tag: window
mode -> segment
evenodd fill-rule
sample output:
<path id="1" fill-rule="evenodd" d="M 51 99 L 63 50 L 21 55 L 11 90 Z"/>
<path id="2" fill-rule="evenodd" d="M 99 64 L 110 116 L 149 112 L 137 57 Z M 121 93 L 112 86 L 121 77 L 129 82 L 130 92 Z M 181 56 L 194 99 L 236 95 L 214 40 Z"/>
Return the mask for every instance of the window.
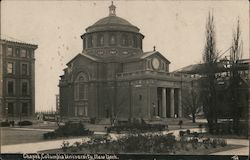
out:
<path id="1" fill-rule="evenodd" d="M 27 115 L 28 113 L 28 103 L 26 102 L 24 103 L 22 103 L 21 113 L 24 115 Z"/>
<path id="2" fill-rule="evenodd" d="M 85 85 L 81 83 L 79 85 L 79 99 L 84 99 L 85 98 L 84 95 Z"/>
<path id="3" fill-rule="evenodd" d="M 133 36 L 133 42 L 132 40 L 133 46 L 133 47 L 137 48 L 138 47 L 137 38 L 136 36 Z"/>
<path id="4" fill-rule="evenodd" d="M 20 57 L 25 58 L 27 57 L 27 51 L 25 49 L 21 49 Z"/>
<path id="5" fill-rule="evenodd" d="M 143 41 L 139 40 L 139 45 L 136 47 L 140 47 L 138 48 L 142 49 L 142 42 Z"/>
<path id="6" fill-rule="evenodd" d="M 139 99 L 141 102 L 142 98 L 142 95 L 139 95 Z"/>
<path id="7" fill-rule="evenodd" d="M 121 41 L 122 39 L 121 45 L 124 46 L 128 46 L 128 36 L 124 34 L 123 36 L 122 34 L 122 38 Z"/>
<path id="8" fill-rule="evenodd" d="M 116 43 L 116 38 L 115 34 L 111 34 L 109 40 L 109 44 L 111 45 L 115 45 Z"/>
<path id="9" fill-rule="evenodd" d="M 27 58 L 28 58 L 32 57 L 30 56 L 31 54 L 31 50 L 27 50 L 27 55 L 26 53 Z"/>
<path id="10" fill-rule="evenodd" d="M 24 63 L 22 64 L 21 65 L 21 74 L 24 75 L 28 75 L 28 64 Z"/>
<path id="11" fill-rule="evenodd" d="M 28 82 L 26 81 L 24 82 L 22 82 L 21 87 L 22 96 L 24 96 L 28 95 L 29 91 L 28 93 Z"/>
<path id="12" fill-rule="evenodd" d="M 14 62 L 7 62 L 7 73 L 10 74 L 14 74 Z"/>
<path id="13" fill-rule="evenodd" d="M 163 61 L 161 61 L 162 66 L 162 70 L 165 70 L 165 62 Z"/>
<path id="14" fill-rule="evenodd" d="M 81 76 L 78 83 L 79 84 L 75 86 L 77 86 L 77 92 L 78 92 L 77 96 L 80 100 L 87 99 L 87 86 L 84 82 L 84 80 Z"/>
<path id="15" fill-rule="evenodd" d="M 92 47 L 93 45 L 93 40 L 91 34 L 88 38 L 87 44 L 88 42 L 88 48 Z"/>
<path id="16" fill-rule="evenodd" d="M 12 58 L 13 54 L 13 50 L 12 47 L 7 47 L 7 56 L 11 56 Z"/>
<path id="17" fill-rule="evenodd" d="M 14 95 L 14 81 L 10 80 L 12 81 L 8 81 L 7 84 L 7 91 L 8 95 L 11 95 L 9 96 Z"/>
<path id="18" fill-rule="evenodd" d="M 97 39 L 97 46 L 103 46 L 104 44 L 104 36 L 102 34 L 98 34 Z"/>
<path id="19" fill-rule="evenodd" d="M 87 99 L 88 89 L 87 81 L 88 81 L 87 75 L 83 73 L 80 73 L 76 79 L 75 81 L 75 85 L 74 87 L 75 89 L 74 94 L 75 100 L 85 100 Z"/>
<path id="20" fill-rule="evenodd" d="M 7 111 L 9 115 L 13 115 L 14 113 L 14 104 L 12 103 L 7 103 L 7 107 L 8 105 L 7 110 Z"/>
<path id="21" fill-rule="evenodd" d="M 18 57 L 20 53 L 20 49 L 18 48 L 17 47 L 15 51 L 16 57 Z"/>

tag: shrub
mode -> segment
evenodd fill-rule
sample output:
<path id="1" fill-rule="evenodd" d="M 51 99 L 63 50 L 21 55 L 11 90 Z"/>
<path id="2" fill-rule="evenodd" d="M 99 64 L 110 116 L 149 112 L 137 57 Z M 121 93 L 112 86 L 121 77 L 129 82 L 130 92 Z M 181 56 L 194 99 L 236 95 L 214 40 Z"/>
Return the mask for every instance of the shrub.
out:
<path id="1" fill-rule="evenodd" d="M 174 147 L 176 143 L 176 141 L 175 136 L 171 135 L 144 135 L 138 134 L 136 135 L 131 135 L 127 137 L 122 138 L 119 140 L 119 144 L 122 146 L 125 152 L 133 152 L 138 151 L 142 153 L 171 153 L 174 151 Z"/>
<path id="2" fill-rule="evenodd" d="M 182 128 L 183 122 L 181 119 L 178 123 L 178 124 L 180 127 L 181 128 Z"/>
<path id="3" fill-rule="evenodd" d="M 194 132 L 191 134 L 195 137 L 198 137 L 199 135 L 199 133 L 198 132 Z"/>
<path id="4" fill-rule="evenodd" d="M 9 121 L 9 123 L 12 127 L 13 126 L 15 125 L 15 121 L 13 120 L 14 121 Z"/>
<path id="5" fill-rule="evenodd" d="M 10 125 L 11 124 L 7 121 L 3 121 L 5 122 L 1 122 L 0 125 L 2 127 L 9 127 Z"/>
<path id="6" fill-rule="evenodd" d="M 248 124 L 244 122 L 240 122 L 237 128 L 234 128 L 233 123 L 231 122 L 224 122 L 220 123 L 214 124 L 213 125 L 209 127 L 209 133 L 221 135 L 228 135 L 232 134 L 243 135 L 247 136 L 248 134 Z"/>
<path id="7" fill-rule="evenodd" d="M 30 121 L 21 121 L 17 123 L 19 124 L 17 125 L 22 126 L 28 126 L 34 124 Z"/>
<path id="8" fill-rule="evenodd" d="M 85 127 L 81 122 L 77 123 L 68 122 L 63 126 L 61 126 L 53 132 L 49 132 L 44 134 L 44 139 L 51 139 L 59 137 L 64 137 L 75 136 L 79 136 L 92 135 L 93 133 L 93 131 L 91 131 L 85 128 Z"/>
<path id="9" fill-rule="evenodd" d="M 219 139 L 219 142 L 220 146 L 224 147 L 227 146 L 227 143 L 225 139 Z"/>
<path id="10" fill-rule="evenodd" d="M 63 141 L 62 145 L 61 146 L 61 150 L 62 148 L 63 152 L 65 152 L 69 149 L 70 145 L 69 147 L 69 142 L 67 141 Z"/>
<path id="11" fill-rule="evenodd" d="M 210 138 L 207 138 L 202 141 L 202 142 L 205 148 L 208 149 L 209 145 L 210 147 L 211 142 Z"/>
<path id="12" fill-rule="evenodd" d="M 182 137 L 185 135 L 185 131 L 179 131 L 179 136 Z"/>
<path id="13" fill-rule="evenodd" d="M 196 149 L 197 149 L 198 145 L 198 139 L 196 138 L 194 138 L 190 140 L 191 143 L 193 148 Z"/>
<path id="14" fill-rule="evenodd" d="M 219 143 L 218 139 L 213 139 L 211 144 L 213 148 L 216 148 Z"/>
<path id="15" fill-rule="evenodd" d="M 133 124 L 127 124 L 115 126 L 109 127 L 107 128 L 107 132 L 110 133 L 112 131 L 119 133 L 121 133 L 123 131 L 127 132 L 136 133 L 140 132 L 140 133 L 144 132 L 148 132 L 161 131 L 165 130 L 169 127 L 167 125 L 159 124 L 135 124 L 131 123 Z"/>
<path id="16" fill-rule="evenodd" d="M 48 133 L 44 133 L 43 136 L 44 139 L 53 139 L 57 138 L 57 134 L 56 136 L 55 132 L 46 132 Z"/>
<path id="17" fill-rule="evenodd" d="M 96 118 L 94 117 L 95 118 L 91 118 L 90 121 L 91 124 L 95 124 L 96 122 Z"/>

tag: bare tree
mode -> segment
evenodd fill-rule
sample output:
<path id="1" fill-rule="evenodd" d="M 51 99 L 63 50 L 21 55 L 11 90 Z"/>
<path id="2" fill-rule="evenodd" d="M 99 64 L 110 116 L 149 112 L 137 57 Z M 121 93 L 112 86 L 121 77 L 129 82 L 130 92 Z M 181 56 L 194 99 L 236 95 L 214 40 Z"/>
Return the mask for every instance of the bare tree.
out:
<path id="1" fill-rule="evenodd" d="M 185 97 L 183 100 L 183 108 L 186 115 L 190 115 L 191 113 L 192 117 L 192 122 L 195 123 L 196 123 L 196 116 L 198 112 L 199 114 L 200 110 L 201 103 L 200 99 L 200 95 L 198 89 L 194 89 L 193 86 L 190 92 L 189 97 Z"/>
<path id="2" fill-rule="evenodd" d="M 106 101 L 109 106 L 110 106 L 109 109 L 111 110 L 111 114 L 109 116 L 111 123 L 111 125 L 115 125 L 116 122 L 119 117 L 119 115 L 122 111 L 122 107 L 126 101 L 127 103 L 129 98 L 128 94 L 125 93 L 127 92 L 118 92 L 117 86 L 115 85 L 112 92 L 108 89 L 106 87 L 106 99 L 107 97 Z"/>
<path id="3" fill-rule="evenodd" d="M 202 90 L 203 104 L 206 118 L 207 118 L 210 130 L 214 123 L 217 123 L 216 102 L 216 76 L 215 78 L 216 70 L 216 63 L 218 59 L 218 54 L 216 50 L 216 42 L 215 31 L 214 18 L 210 11 L 207 19 L 206 30 L 206 41 L 204 50 L 203 55 L 203 61 L 205 66 L 204 69 L 204 77 L 205 77 L 202 84 Z"/>

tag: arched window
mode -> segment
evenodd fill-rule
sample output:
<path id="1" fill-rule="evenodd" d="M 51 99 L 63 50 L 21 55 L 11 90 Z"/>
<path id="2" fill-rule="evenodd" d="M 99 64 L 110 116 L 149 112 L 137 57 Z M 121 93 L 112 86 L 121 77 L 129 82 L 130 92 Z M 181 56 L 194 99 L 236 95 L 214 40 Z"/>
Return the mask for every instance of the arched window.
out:
<path id="1" fill-rule="evenodd" d="M 75 103 L 74 107 L 75 111 L 75 116 L 88 116 L 88 75 L 86 73 L 80 72 L 82 73 L 79 73 L 74 82 L 74 97 Z"/>
<path id="2" fill-rule="evenodd" d="M 83 73 L 82 73 L 78 74 L 78 75 L 75 81 L 75 100 L 82 100 L 87 99 L 87 91 L 88 87 L 87 85 L 88 79 L 87 74 Z"/>
<path id="3" fill-rule="evenodd" d="M 128 35 L 124 34 L 123 33 L 121 40 L 121 45 L 124 46 L 128 46 Z"/>
<path id="4" fill-rule="evenodd" d="M 112 45 L 116 45 L 116 35 L 115 34 L 111 34 L 109 40 L 109 44 Z"/>
<path id="5" fill-rule="evenodd" d="M 133 36 L 132 45 L 135 49 L 136 48 L 138 47 L 137 37 L 135 36 Z"/>
<path id="6" fill-rule="evenodd" d="M 88 36 L 87 45 L 88 43 L 87 47 L 89 48 L 93 46 L 93 40 L 92 35 L 90 35 Z"/>
<path id="7" fill-rule="evenodd" d="M 104 36 L 102 34 L 98 34 L 97 39 L 97 46 L 104 46 Z"/>

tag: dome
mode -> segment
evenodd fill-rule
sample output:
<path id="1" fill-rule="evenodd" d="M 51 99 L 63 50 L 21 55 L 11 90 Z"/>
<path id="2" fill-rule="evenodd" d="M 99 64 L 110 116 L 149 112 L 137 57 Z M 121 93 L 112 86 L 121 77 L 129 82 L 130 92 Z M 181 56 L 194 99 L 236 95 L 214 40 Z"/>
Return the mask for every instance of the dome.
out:
<path id="1" fill-rule="evenodd" d="M 86 32 L 106 31 L 114 30 L 125 31 L 135 32 L 137 33 L 139 32 L 139 28 L 131 24 L 131 23 L 124 19 L 120 17 L 116 16 L 115 9 L 116 7 L 112 4 L 109 8 L 109 16 L 103 18 L 99 20 L 91 26 L 89 26 L 86 30 Z"/>
<path id="2" fill-rule="evenodd" d="M 99 58 L 103 60 L 109 61 L 118 60 L 125 57 L 128 57 L 133 55 L 142 53 L 142 41 L 144 37 L 139 31 L 139 28 L 133 25 L 126 20 L 120 17 L 116 16 L 115 7 L 112 2 L 111 6 L 109 6 L 109 16 L 103 18 L 99 20 L 92 25 L 86 28 L 86 32 L 81 37 L 83 41 L 83 51 L 86 55 L 90 55 L 90 56 Z"/>
<path id="3" fill-rule="evenodd" d="M 132 26 L 132 24 L 126 20 L 117 16 L 110 16 L 103 18 L 97 21 L 92 27 L 94 26 L 105 25 L 113 25 L 111 24 L 119 25 L 123 25 Z"/>

